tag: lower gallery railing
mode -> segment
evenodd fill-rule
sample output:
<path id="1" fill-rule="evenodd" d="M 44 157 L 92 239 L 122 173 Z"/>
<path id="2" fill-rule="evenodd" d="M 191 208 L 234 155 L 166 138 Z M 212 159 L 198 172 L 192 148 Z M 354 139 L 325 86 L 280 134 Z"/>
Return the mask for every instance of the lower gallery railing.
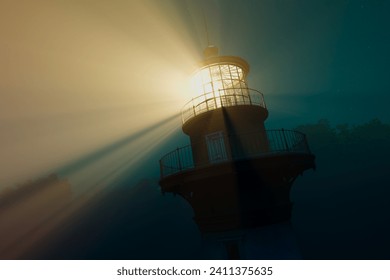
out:
<path id="1" fill-rule="evenodd" d="M 188 170 L 228 161 L 239 159 L 257 157 L 275 153 L 310 153 L 305 134 L 295 131 L 294 130 L 267 130 L 265 135 L 257 132 L 238 135 L 229 135 L 224 138 L 224 148 L 228 149 L 228 152 L 221 153 L 222 157 L 218 158 L 214 155 L 210 154 L 210 149 L 208 158 L 199 159 L 198 157 L 194 162 L 193 152 L 206 145 L 206 142 L 185 146 L 174 150 L 163 156 L 160 160 L 160 168 L 161 178 Z"/>

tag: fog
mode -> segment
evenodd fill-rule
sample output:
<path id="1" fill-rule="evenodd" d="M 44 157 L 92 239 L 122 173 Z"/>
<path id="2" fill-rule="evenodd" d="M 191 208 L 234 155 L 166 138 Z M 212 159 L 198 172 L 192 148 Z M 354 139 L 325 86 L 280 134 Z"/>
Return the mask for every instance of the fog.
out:
<path id="1" fill-rule="evenodd" d="M 201 52 L 198 38 L 189 37 L 191 25 L 178 25 L 179 16 L 172 5 L 147 1 L 2 1 L 0 5 L 0 32 L 1 36 L 0 53 L 0 154 L 0 188 L 9 186 L 53 172 L 85 155 L 139 131 L 179 112 L 186 99 L 188 78 Z M 144 143 L 133 143 L 125 150 L 129 157 L 137 153 L 142 157 L 142 151 L 148 150 Z M 179 125 L 178 121 L 171 123 L 171 129 Z M 106 164 L 116 160 L 112 157 Z M 155 139 L 160 137 L 154 134 Z"/>

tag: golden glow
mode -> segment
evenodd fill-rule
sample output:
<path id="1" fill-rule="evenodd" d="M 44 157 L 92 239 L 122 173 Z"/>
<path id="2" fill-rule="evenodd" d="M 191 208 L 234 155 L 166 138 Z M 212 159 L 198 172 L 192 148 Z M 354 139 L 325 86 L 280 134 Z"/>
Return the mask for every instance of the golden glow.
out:
<path id="1" fill-rule="evenodd" d="M 30 0 L 6 1 L 0 3 L 0 32 L 2 42 L 0 46 L 0 196 L 4 189 L 53 173 L 69 181 L 76 206 L 65 206 L 57 212 L 48 212 L 48 216 L 24 222 L 25 214 L 42 205 L 39 192 L 34 198 L 24 200 L 0 217 L 3 241 L 0 245 L 0 255 L 6 251 L 13 258 L 18 258 L 37 244 L 43 244 L 54 229 L 59 229 L 63 222 L 73 215 L 79 215 L 92 196 L 126 178 L 129 188 L 144 176 L 158 177 L 158 146 L 166 142 L 180 126 L 179 115 L 171 115 L 179 111 L 188 98 L 188 86 L 184 83 L 202 54 L 192 27 L 193 23 L 184 18 L 173 1 L 107 1 L 103 0 L 87 1 L 83 0 L 73 1 Z M 31 200 L 38 202 L 32 205 Z"/>
<path id="2" fill-rule="evenodd" d="M 192 117 L 201 113 L 223 107 L 233 106 L 239 104 L 250 104 L 251 100 L 249 91 L 246 80 L 246 73 L 242 68 L 234 64 L 226 63 L 221 62 L 207 65 L 201 68 L 193 75 L 192 82 L 192 99 L 183 106 L 182 111 L 182 122 L 184 123 Z"/>
<path id="3" fill-rule="evenodd" d="M 207 99 L 213 97 L 218 97 L 225 94 L 230 90 L 247 88 L 247 86 L 243 70 L 239 67 L 235 65 L 227 64 L 215 64 L 213 65 L 209 65 L 200 69 L 193 75 L 192 82 L 193 97 L 197 97 L 201 95 L 205 95 Z"/>
<path id="4" fill-rule="evenodd" d="M 0 136 L 0 167 L 0 189 L 53 172 L 59 167 L 112 142 L 154 124 L 180 110 L 188 98 L 188 87 L 184 82 L 199 59 L 200 51 L 193 35 L 175 8 L 159 1 L 56 1 L 42 0 L 32 1 L 22 0 L 18 1 L 6 1 L 0 5 L 0 33 L 3 42 L 0 46 Z M 143 148 L 133 146 L 135 152 Z"/>

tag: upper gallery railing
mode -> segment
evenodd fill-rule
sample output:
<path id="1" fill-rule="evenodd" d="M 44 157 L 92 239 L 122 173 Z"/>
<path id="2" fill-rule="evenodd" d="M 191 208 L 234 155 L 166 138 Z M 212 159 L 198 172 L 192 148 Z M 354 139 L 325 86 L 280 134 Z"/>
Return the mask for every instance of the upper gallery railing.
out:
<path id="1" fill-rule="evenodd" d="M 185 105 L 182 110 L 182 120 L 183 124 L 192 118 L 200 114 L 223 107 L 228 107 L 240 105 L 253 105 L 262 107 L 266 109 L 264 98 L 262 93 L 256 90 L 247 88 L 231 88 L 229 89 L 219 89 L 219 94 L 215 94 L 214 91 L 198 96 L 194 98 Z"/>

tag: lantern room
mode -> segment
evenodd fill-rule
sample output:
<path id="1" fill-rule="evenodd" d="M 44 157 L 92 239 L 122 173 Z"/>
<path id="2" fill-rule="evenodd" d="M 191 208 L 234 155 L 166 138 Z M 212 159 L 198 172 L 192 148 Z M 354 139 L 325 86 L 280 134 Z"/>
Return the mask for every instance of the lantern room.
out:
<path id="1" fill-rule="evenodd" d="M 182 111 L 182 118 L 183 124 L 190 119 L 195 116 L 208 111 L 223 107 L 229 107 L 239 105 L 257 105 L 265 108 L 264 100 L 262 94 L 255 90 L 249 89 L 246 78 L 249 71 L 249 64 L 242 58 L 234 56 L 218 56 L 218 50 L 215 46 L 210 46 L 204 52 L 205 58 L 198 66 L 197 70 L 193 74 L 191 82 L 192 86 L 192 93 L 194 98 L 185 105 Z"/>

